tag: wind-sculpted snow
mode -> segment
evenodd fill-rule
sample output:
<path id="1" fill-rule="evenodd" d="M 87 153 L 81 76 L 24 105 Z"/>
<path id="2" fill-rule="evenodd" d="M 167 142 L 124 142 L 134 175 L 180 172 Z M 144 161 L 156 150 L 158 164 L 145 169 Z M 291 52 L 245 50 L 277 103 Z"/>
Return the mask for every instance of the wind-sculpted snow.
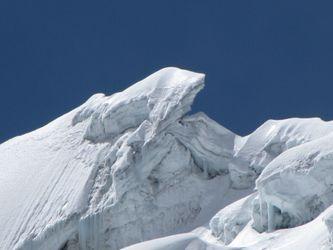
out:
<path id="1" fill-rule="evenodd" d="M 83 212 L 87 203 L 87 195 L 84 191 L 91 172 L 98 147 L 82 141 L 82 126 L 72 127 L 70 122 L 73 112 L 58 119 L 47 126 L 29 134 L 15 138 L 0 145 L 0 202 L 1 206 L 0 213 L 0 249 L 14 249 L 18 248 L 27 249 L 56 249 L 53 244 L 59 245 L 73 233 L 73 229 L 77 215 Z"/>
<path id="2" fill-rule="evenodd" d="M 274 159 L 283 152 L 291 148 L 324 136 L 333 131 L 333 122 L 325 122 L 318 118 L 305 119 L 293 118 L 294 119 L 278 120 L 269 120 L 248 136 L 240 139 L 236 146 L 234 159 L 230 167 L 230 171 L 233 182 L 233 186 L 237 188 L 246 188 L 251 187 L 256 179 L 267 165 Z"/>
<path id="3" fill-rule="evenodd" d="M 254 227 L 261 231 L 266 230 L 271 231 L 280 228 L 292 227 L 303 224 L 315 218 L 331 204 L 333 203 L 333 133 L 321 138 L 288 150 L 272 161 L 265 169 L 256 182 L 257 189 L 259 194 L 257 202 L 254 206 Z"/>
<path id="4" fill-rule="evenodd" d="M 0 249 L 56 250 L 83 249 L 118 249 L 135 243 L 173 234 L 195 230 L 191 233 L 136 245 L 131 248 L 158 249 L 237 249 L 245 247 L 249 249 L 260 249 L 278 246 L 278 240 L 284 243 L 282 250 L 292 246 L 296 249 L 315 249 L 330 245 L 333 240 L 331 206 L 333 202 L 333 123 L 317 119 L 289 119 L 278 121 L 270 120 L 246 137 L 240 137 L 215 122 L 202 113 L 188 115 L 194 98 L 204 85 L 204 75 L 175 68 L 165 68 L 121 92 L 108 96 L 101 94 L 94 95 L 83 105 L 38 130 L 0 144 Z M 301 243 L 300 236 L 312 233 L 306 244 Z M 253 191 L 255 184 L 257 191 Z"/>
<path id="5" fill-rule="evenodd" d="M 152 137 L 183 116 L 188 112 L 196 94 L 203 88 L 204 80 L 204 75 L 192 72 L 178 70 L 174 68 L 166 68 L 157 72 L 143 80 L 135 84 L 124 91 L 108 97 L 101 95 L 96 95 L 91 98 L 77 114 L 73 120 L 73 125 L 90 117 L 90 121 L 84 138 L 96 141 L 111 139 L 117 136 L 128 129 L 135 128 L 145 121 L 149 122 L 150 130 L 148 136 Z"/>
<path id="6" fill-rule="evenodd" d="M 78 235 L 80 247 L 84 249 L 97 249 L 104 248 L 117 249 L 128 244 L 172 233 L 187 225 L 193 223 L 205 207 L 212 206 L 213 199 L 205 193 L 209 189 L 217 186 L 216 180 L 203 179 L 201 172 L 207 169 L 222 172 L 227 168 L 227 159 L 232 157 L 233 144 L 235 135 L 203 115 L 181 118 L 188 112 L 196 94 L 203 86 L 203 75 L 171 68 L 162 70 L 126 90 L 107 99 L 105 103 L 95 104 L 101 100 L 89 101 L 74 119 L 74 124 L 85 119 L 90 120 L 84 137 L 94 143 L 102 142 L 107 144 L 107 149 L 102 151 L 93 184 L 91 189 L 89 211 L 80 221 Z M 137 112 L 136 119 L 124 119 L 124 111 L 127 116 Z M 198 144 L 189 146 L 188 140 L 196 140 Z M 218 188 L 222 192 L 229 186 L 221 185 Z M 208 135 L 202 131 L 204 127 L 212 133 Z M 124 110 L 119 111 L 119 107 Z"/>
<path id="7" fill-rule="evenodd" d="M 199 113 L 182 119 L 178 123 L 174 123 L 170 128 L 169 133 L 173 134 L 179 141 L 183 145 L 190 150 L 191 153 L 196 165 L 204 172 L 206 177 L 209 178 L 218 174 L 224 174 L 228 172 L 229 163 L 233 156 L 234 140 L 238 137 L 209 118 L 203 113 Z"/>
<path id="8" fill-rule="evenodd" d="M 124 91 L 108 97 L 101 94 L 95 95 L 80 107 L 39 130 L 4 143 L 0 147 L 0 171 L 1 175 L 0 192 L 1 209 L 0 222 L 4 229 L 0 231 L 0 249 L 65 249 L 73 246 L 83 249 L 117 249 L 136 242 L 190 229 L 201 224 L 215 213 L 223 203 L 224 195 L 216 199 L 214 192 L 225 193 L 229 190 L 228 163 L 233 154 L 235 135 L 202 114 L 184 117 L 189 110 L 195 96 L 203 87 L 204 75 L 174 68 L 166 68 L 141 81 Z"/>
<path id="9" fill-rule="evenodd" d="M 209 224 L 212 234 L 217 238 L 227 245 L 227 244 L 231 243 L 238 234 L 245 226 L 251 219 L 251 214 L 252 202 L 256 194 L 252 194 L 239 200 L 227 206 L 220 211 L 211 219 Z"/>
<path id="10" fill-rule="evenodd" d="M 325 209 L 333 203 L 333 156 L 333 131 L 332 122 L 326 122 L 315 118 L 313 119 L 290 119 L 279 121 L 269 121 L 247 137 L 235 137 L 234 152 L 234 158 L 229 162 L 230 178 L 234 187 L 238 189 L 253 186 L 255 179 L 258 192 L 235 202 L 225 207 L 210 220 L 209 227 L 198 228 L 192 232 L 191 241 L 184 237 L 182 243 L 187 245 L 184 249 L 191 249 L 192 245 L 202 249 L 266 249 L 331 249 L 332 243 L 332 215 Z M 173 236 L 169 238 L 170 247 L 159 248 L 159 240 L 154 241 L 141 245 L 147 248 L 160 249 L 178 249 L 172 243 Z M 233 172 L 235 168 L 240 171 L 237 176 Z M 141 243 L 134 246 L 140 249 Z M 242 178 L 247 175 L 252 178 Z M 167 243 L 167 237 L 162 241 Z M 269 233 L 261 234 L 264 230 Z M 303 224 L 303 227 L 296 227 Z"/>

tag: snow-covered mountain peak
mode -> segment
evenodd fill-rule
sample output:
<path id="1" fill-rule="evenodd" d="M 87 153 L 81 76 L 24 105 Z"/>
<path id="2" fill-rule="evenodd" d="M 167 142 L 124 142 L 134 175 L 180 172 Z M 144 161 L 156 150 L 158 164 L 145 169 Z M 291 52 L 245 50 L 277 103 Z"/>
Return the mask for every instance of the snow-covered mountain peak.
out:
<path id="1" fill-rule="evenodd" d="M 132 246 L 130 249 L 204 249 L 208 246 L 214 249 L 258 249 L 279 247 L 283 249 L 325 249 L 333 239 L 332 213 L 333 205 L 333 143 L 333 122 L 326 122 L 317 118 L 301 119 L 269 120 L 248 136 L 240 137 L 217 123 L 203 113 L 187 114 L 196 95 L 204 87 L 204 75 L 176 68 L 165 68 L 142 80 L 123 91 L 112 95 L 96 94 L 79 107 L 64 115 L 40 129 L 12 139 L 0 145 L 0 249 L 57 250 L 118 249 L 139 242 L 195 229 L 192 233 L 180 235 Z"/>
<path id="2" fill-rule="evenodd" d="M 195 96 L 204 86 L 204 75 L 175 68 L 165 68 L 123 91 L 107 97 L 102 94 L 93 95 L 85 104 L 36 131 L 13 139 L 0 145 L 0 171 L 1 175 L 0 190 L 0 199 L 2 206 L 0 213 L 0 223 L 6 230 L 0 230 L 0 249 L 56 249 L 73 244 L 81 249 L 117 249 L 132 243 L 192 228 L 202 223 L 217 210 L 220 205 L 207 192 L 214 190 L 226 191 L 229 184 L 228 179 L 224 176 L 212 179 L 211 176 L 220 175 L 227 172 L 229 161 L 233 154 L 235 134 L 216 123 L 203 114 L 197 114 L 186 117 Z M 219 184 L 220 179 L 226 180 Z"/>
<path id="3" fill-rule="evenodd" d="M 109 139 L 115 137 L 128 129 L 136 127 L 145 120 L 151 124 L 154 128 L 153 133 L 158 133 L 158 130 L 164 127 L 185 115 L 190 109 L 192 103 L 196 95 L 204 87 L 204 74 L 196 73 L 176 68 L 171 67 L 162 69 L 148 77 L 140 81 L 123 91 L 107 97 L 102 95 L 95 95 L 86 102 L 74 118 L 73 125 L 86 119 L 91 118 L 84 138 L 94 141 Z"/>

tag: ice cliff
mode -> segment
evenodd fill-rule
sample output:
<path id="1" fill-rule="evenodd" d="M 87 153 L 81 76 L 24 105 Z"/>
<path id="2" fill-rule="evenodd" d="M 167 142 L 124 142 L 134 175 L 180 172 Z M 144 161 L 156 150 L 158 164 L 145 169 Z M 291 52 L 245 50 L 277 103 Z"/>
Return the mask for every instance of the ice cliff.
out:
<path id="1" fill-rule="evenodd" d="M 303 224 L 314 219 L 330 205 L 333 204 L 333 133 L 319 139 L 301 145 L 285 152 L 271 162 L 265 169 L 256 182 L 259 195 L 257 201 L 254 205 L 254 216 L 255 228 L 261 231 L 266 230 L 271 231 L 276 229 L 292 227 Z"/>
<path id="2" fill-rule="evenodd" d="M 250 187 L 269 163 L 283 152 L 294 147 L 324 136 L 333 131 L 333 122 L 325 122 L 318 118 L 303 119 L 297 118 L 291 118 L 293 119 L 277 120 L 270 120 L 266 122 L 252 133 L 244 138 L 239 139 L 240 146 L 235 151 L 234 160 L 230 167 L 231 176 L 235 187 Z"/>
<path id="3" fill-rule="evenodd" d="M 253 193 L 225 206 L 206 223 L 187 234 L 181 234 L 133 245 L 127 249 L 219 249 L 223 250 L 248 249 L 278 249 L 291 250 L 295 249 L 310 250 L 317 249 L 328 250 L 333 248 L 333 143 L 333 123 L 316 118 L 304 119 L 295 118 L 283 120 L 269 120 L 251 134 L 245 137 L 236 137 L 233 157 L 229 162 L 229 176 L 232 190 L 248 190 Z M 178 248 L 179 244 L 183 248 Z"/>
<path id="4" fill-rule="evenodd" d="M 95 95 L 80 107 L 38 130 L 3 143 L 0 147 L 0 169 L 1 177 L 0 190 L 1 214 L 0 249 L 57 249 L 75 245 L 81 249 L 118 249 L 129 244 L 188 229 L 203 222 L 208 215 L 212 215 L 217 206 L 216 200 L 223 204 L 223 199 L 215 199 L 212 191 L 227 192 L 229 184 L 228 179 L 224 177 L 233 154 L 235 135 L 201 113 L 186 116 L 196 95 L 204 87 L 204 75 L 174 68 L 165 68 L 137 83 L 122 92 L 107 96 L 100 94 Z"/>
<path id="5" fill-rule="evenodd" d="M 96 94 L 79 107 L 38 130 L 12 139 L 0 145 L 0 249 L 113 249 L 117 250 L 132 244 L 174 234 L 194 231 L 134 245 L 128 249 L 204 249 L 209 246 L 213 249 L 234 249 L 241 248 L 257 249 L 287 245 L 297 247 L 281 249 L 308 249 L 305 247 L 329 247 L 333 239 L 332 219 L 333 189 L 332 155 L 333 149 L 333 123 L 323 121 L 317 118 L 303 119 L 269 120 L 248 136 L 240 137 L 212 120 L 203 113 L 188 114 L 196 95 L 204 86 L 204 75 L 176 68 L 165 68 L 136 83 L 124 91 L 108 96 Z M 310 233 L 314 236 L 306 238 L 310 243 L 299 243 L 302 236 Z"/>

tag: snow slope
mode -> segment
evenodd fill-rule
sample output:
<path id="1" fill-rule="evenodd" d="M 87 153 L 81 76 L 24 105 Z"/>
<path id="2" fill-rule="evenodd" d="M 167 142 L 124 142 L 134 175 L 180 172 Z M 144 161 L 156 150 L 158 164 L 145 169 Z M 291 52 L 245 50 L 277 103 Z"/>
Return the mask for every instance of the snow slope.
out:
<path id="1" fill-rule="evenodd" d="M 201 113 L 190 116 L 186 116 L 197 93 L 203 88 L 204 75 L 174 68 L 165 68 L 139 82 L 122 92 L 107 96 L 100 94 L 94 95 L 85 104 L 36 131 L 10 140 L 0 145 L 0 201 L 2 205 L 0 212 L 0 249 L 58 249 L 62 247 L 76 246 L 82 249 L 116 249 L 137 242 L 191 229 L 203 223 L 221 207 L 247 194 L 244 190 L 229 192 L 230 181 L 226 174 L 229 162 L 233 155 L 234 141 L 237 136 L 213 121 Z M 219 197 L 215 197 L 215 192 L 220 193 Z"/>
<path id="2" fill-rule="evenodd" d="M 252 181 L 256 182 L 255 191 L 250 195 L 225 207 L 212 218 L 209 223 L 193 231 L 190 240 L 183 236 L 184 249 L 309 249 L 333 249 L 333 156 L 333 131 L 332 122 L 325 122 L 317 118 L 311 119 L 291 119 L 267 122 L 247 137 L 237 139 L 234 157 L 230 164 L 231 170 L 230 178 L 234 182 L 232 172 L 235 168 L 245 176 L 249 173 L 250 178 L 238 178 L 242 185 L 233 186 L 237 188 L 250 186 Z M 166 247 L 159 245 L 160 239 L 144 243 L 147 249 L 178 249 L 172 245 L 174 235 L 162 240 L 170 244 Z M 133 249 L 141 249 L 141 244 L 133 245 Z"/>
<path id="3" fill-rule="evenodd" d="M 269 120 L 248 136 L 241 137 L 218 124 L 202 113 L 187 115 L 196 96 L 204 86 L 204 75 L 176 68 L 165 68 L 142 80 L 123 91 L 112 95 L 96 94 L 79 107 L 38 130 L 12 139 L 0 145 L 0 249 L 119 249 L 127 246 L 131 249 L 329 249 L 333 241 L 333 181 L 332 162 L 333 122 L 326 122 L 317 118 L 303 119 Z"/>

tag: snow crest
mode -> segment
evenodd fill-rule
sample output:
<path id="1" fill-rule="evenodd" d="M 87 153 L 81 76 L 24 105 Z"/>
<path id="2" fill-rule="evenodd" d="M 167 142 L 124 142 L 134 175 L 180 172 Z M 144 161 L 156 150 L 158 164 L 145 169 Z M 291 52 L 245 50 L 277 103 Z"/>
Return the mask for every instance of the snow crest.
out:
<path id="1" fill-rule="evenodd" d="M 55 249 L 119 249 L 139 242 L 196 229 L 191 233 L 178 235 L 136 245 L 128 249 L 199 249 L 203 248 L 218 249 L 275 249 L 329 249 L 333 241 L 333 218 L 332 214 L 333 194 L 333 122 L 325 122 L 318 118 L 302 119 L 269 120 L 248 136 L 240 137 L 212 120 L 202 112 L 187 116 L 195 97 L 204 86 L 204 75 L 176 68 L 165 68 L 142 80 L 123 91 L 112 95 L 96 94 L 81 106 L 38 130 L 12 139 L 0 145 L 0 249 Z"/>
<path id="2" fill-rule="evenodd" d="M 116 137 L 120 134 L 129 129 L 134 129 L 138 127 L 145 121 L 151 127 L 148 136 L 152 137 L 157 134 L 169 125 L 185 115 L 190 109 L 190 107 L 196 95 L 204 87 L 204 75 L 192 72 L 171 68 L 165 68 L 155 73 L 143 80 L 133 85 L 124 91 L 108 97 L 101 95 L 96 95 L 91 98 L 77 114 L 73 120 L 73 125 L 86 119 L 90 119 L 84 138 L 94 141 L 100 141 Z"/>
<path id="3" fill-rule="evenodd" d="M 233 182 L 233 186 L 237 188 L 244 188 L 251 187 L 261 173 L 270 162 L 286 150 L 324 136 L 333 131 L 333 122 L 325 122 L 318 118 L 301 119 L 299 118 L 291 118 L 293 119 L 277 120 L 270 120 L 265 123 L 248 136 L 241 139 L 241 146 L 235 149 L 234 161 L 230 165 L 230 171 Z"/>
<path id="4" fill-rule="evenodd" d="M 266 230 L 271 231 L 281 228 L 287 228 L 301 225 L 314 219 L 330 205 L 333 203 L 333 143 L 332 145 L 333 133 L 322 138 L 312 141 L 291 149 L 282 154 L 271 162 L 265 169 L 256 182 L 259 195 L 258 202 L 254 207 L 254 213 L 262 216 L 254 215 L 254 226 L 260 231 Z"/>
<path id="5" fill-rule="evenodd" d="M 197 226 L 216 212 L 218 199 L 213 199 L 213 189 L 222 193 L 229 189 L 229 181 L 223 177 L 228 171 L 228 164 L 233 154 L 235 134 L 219 125 L 201 113 L 185 117 L 196 95 L 204 87 L 204 75 L 175 68 L 164 68 L 127 89 L 108 97 L 101 94 L 95 95 L 80 107 L 39 130 L 7 142 L 0 146 L 0 158 L 5 164 L 0 162 L 0 169 L 4 179 L 11 183 L 2 182 L 0 188 L 0 198 L 4 205 L 0 217 L 1 223 L 8 229 L 0 231 L 0 249 L 68 249 L 74 246 L 80 249 L 117 249 L 137 242 L 162 236 Z M 20 172 L 35 172 L 25 176 L 20 188 L 14 185 L 17 178 L 21 178 Z M 19 205 L 14 205 L 7 201 L 8 197 L 13 197 L 13 202 L 26 201 Z M 37 155 L 41 156 L 36 160 L 32 159 Z M 26 159 L 30 165 L 25 164 Z"/>

